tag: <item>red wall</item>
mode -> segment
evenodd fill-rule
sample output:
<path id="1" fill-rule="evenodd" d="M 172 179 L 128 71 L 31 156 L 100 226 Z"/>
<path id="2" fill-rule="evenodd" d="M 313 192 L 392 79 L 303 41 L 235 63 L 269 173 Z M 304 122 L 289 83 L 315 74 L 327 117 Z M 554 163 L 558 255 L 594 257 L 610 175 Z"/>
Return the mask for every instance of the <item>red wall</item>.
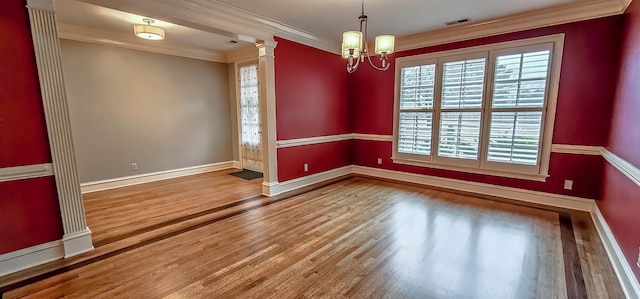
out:
<path id="1" fill-rule="evenodd" d="M 2 63 L 0 70 L 0 137 L 0 167 L 5 167 L 34 164 L 47 163 L 51 161 L 46 133 L 46 129 L 40 93 L 32 41 L 24 2 L 19 0 L 5 0 L 0 3 L 0 56 Z"/>
<path id="2" fill-rule="evenodd" d="M 53 177 L 40 178 L 7 182 L 0 184 L 0 194 L 9 195 L 0 197 L 0 254 L 52 241 L 61 239 L 63 234 L 59 208 L 55 188 L 55 182 Z"/>
<path id="3" fill-rule="evenodd" d="M 603 146 L 607 141 L 611 114 L 611 99 L 614 95 L 623 16 L 616 16 L 478 39 L 401 52 L 393 55 L 394 58 L 514 40 L 560 33 L 565 33 L 565 42 L 553 143 L 562 144 Z M 355 164 L 467 180 L 589 198 L 597 198 L 599 189 L 600 173 L 602 166 L 602 158 L 595 156 L 588 156 L 561 154 L 552 154 L 550 166 L 550 177 L 545 183 L 470 174 L 394 164 L 390 161 L 392 142 L 354 141 L 353 160 Z M 362 133 L 392 135 L 393 131 L 394 71 L 393 67 L 385 72 L 378 72 L 366 66 L 356 72 L 353 77 L 353 107 L 360 107 L 353 110 L 353 127 L 355 133 Z M 562 188 L 565 179 L 574 179 L 574 190 L 569 191 Z M 381 167 L 375 163 L 378 156 L 386 161 Z"/>
<path id="4" fill-rule="evenodd" d="M 283 140 L 351 133 L 347 77 L 344 62 L 340 56 L 280 38 L 276 38 L 278 44 L 275 50 L 275 73 L 277 140 Z M 278 180 L 281 182 L 340 167 L 351 164 L 349 142 L 345 141 L 278 149 Z M 309 172 L 304 172 L 303 163 L 309 163 Z"/>
<path id="5" fill-rule="evenodd" d="M 25 2 L 21 0 L 0 0 L 0 60 L 3 64 L 0 68 L 0 168 L 51 162 L 35 61 Z M 62 237 L 62 227 L 54 180 L 51 177 L 0 183 L 0 254 L 59 239 Z"/>
<path id="6" fill-rule="evenodd" d="M 278 149 L 278 179 L 281 182 L 309 175 L 322 172 L 352 164 L 350 157 L 350 150 L 351 140 L 341 141 L 294 147 L 284 148 Z M 309 165 L 308 172 L 305 172 L 303 166 L 307 162 Z"/>
<path id="7" fill-rule="evenodd" d="M 640 169 L 640 7 L 640 1 L 633 1 L 625 15 L 624 40 L 623 38 L 617 89 L 613 104 L 611 127 L 607 149 Z M 637 214 L 640 209 L 640 187 L 612 166 L 607 164 L 603 175 L 601 196 L 597 203 L 614 234 L 616 239 L 636 276 L 640 281 L 640 269 L 635 265 L 638 255 L 638 247 L 640 247 L 640 218 Z"/>

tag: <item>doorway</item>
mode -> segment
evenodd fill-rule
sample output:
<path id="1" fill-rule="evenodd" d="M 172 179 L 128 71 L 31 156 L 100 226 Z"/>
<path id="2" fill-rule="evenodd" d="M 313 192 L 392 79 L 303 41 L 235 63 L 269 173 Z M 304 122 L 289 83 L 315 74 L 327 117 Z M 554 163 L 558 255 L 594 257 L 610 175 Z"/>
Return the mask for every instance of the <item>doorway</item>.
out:
<path id="1" fill-rule="evenodd" d="M 261 135 L 262 131 L 260 117 L 258 70 L 258 62 L 254 62 L 245 64 L 239 66 L 239 108 L 240 126 L 239 130 L 240 134 L 240 157 L 243 168 L 254 171 L 263 172 Z"/>

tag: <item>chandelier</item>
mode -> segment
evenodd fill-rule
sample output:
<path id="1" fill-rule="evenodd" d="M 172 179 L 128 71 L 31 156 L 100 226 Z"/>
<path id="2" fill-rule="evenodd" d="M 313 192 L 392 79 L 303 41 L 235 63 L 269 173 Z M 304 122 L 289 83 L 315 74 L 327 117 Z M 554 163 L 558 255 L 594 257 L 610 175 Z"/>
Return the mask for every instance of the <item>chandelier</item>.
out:
<path id="1" fill-rule="evenodd" d="M 342 50 L 342 56 L 347 59 L 347 69 L 348 73 L 352 73 L 356 71 L 360 63 L 364 63 L 365 59 L 367 59 L 373 68 L 380 71 L 384 71 L 388 69 L 390 65 L 388 61 L 388 55 L 393 53 L 395 37 L 392 35 L 380 35 L 375 38 L 375 54 L 380 55 L 381 67 L 375 66 L 371 59 L 368 47 L 367 38 L 367 17 L 364 12 L 364 0 L 362 2 L 362 12 L 359 18 L 360 26 L 360 31 L 348 31 L 343 33 Z"/>

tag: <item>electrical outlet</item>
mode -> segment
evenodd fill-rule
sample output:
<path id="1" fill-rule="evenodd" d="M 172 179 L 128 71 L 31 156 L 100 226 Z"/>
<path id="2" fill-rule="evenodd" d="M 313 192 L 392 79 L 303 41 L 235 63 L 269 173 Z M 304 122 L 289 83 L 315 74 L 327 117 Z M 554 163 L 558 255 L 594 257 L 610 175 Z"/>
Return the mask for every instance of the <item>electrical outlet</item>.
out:
<path id="1" fill-rule="evenodd" d="M 137 163 L 131 163 L 131 169 L 132 171 L 136 171 L 138 170 L 138 166 Z"/>
<path id="2" fill-rule="evenodd" d="M 572 190 L 573 186 L 573 180 L 565 180 L 564 183 L 564 189 L 568 190 Z"/>
<path id="3" fill-rule="evenodd" d="M 302 166 L 304 167 L 304 172 L 308 172 L 308 163 L 306 163 Z"/>
<path id="4" fill-rule="evenodd" d="M 377 161 L 378 164 L 382 164 L 382 158 L 378 158 Z"/>

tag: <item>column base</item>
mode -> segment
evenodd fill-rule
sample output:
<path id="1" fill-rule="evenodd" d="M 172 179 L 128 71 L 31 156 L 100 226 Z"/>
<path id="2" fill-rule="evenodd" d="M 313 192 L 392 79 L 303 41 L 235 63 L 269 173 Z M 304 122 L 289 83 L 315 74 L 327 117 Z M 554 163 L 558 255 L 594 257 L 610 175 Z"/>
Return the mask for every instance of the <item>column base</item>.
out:
<path id="1" fill-rule="evenodd" d="M 279 185 L 279 183 L 277 182 L 263 182 L 262 185 L 262 195 L 271 197 L 276 195 L 279 194 L 278 190 L 276 190 Z"/>
<path id="2" fill-rule="evenodd" d="M 65 258 L 73 257 L 89 251 L 94 250 L 91 237 L 91 232 L 88 226 L 85 230 L 72 234 L 64 235 L 62 240 L 64 248 Z"/>

